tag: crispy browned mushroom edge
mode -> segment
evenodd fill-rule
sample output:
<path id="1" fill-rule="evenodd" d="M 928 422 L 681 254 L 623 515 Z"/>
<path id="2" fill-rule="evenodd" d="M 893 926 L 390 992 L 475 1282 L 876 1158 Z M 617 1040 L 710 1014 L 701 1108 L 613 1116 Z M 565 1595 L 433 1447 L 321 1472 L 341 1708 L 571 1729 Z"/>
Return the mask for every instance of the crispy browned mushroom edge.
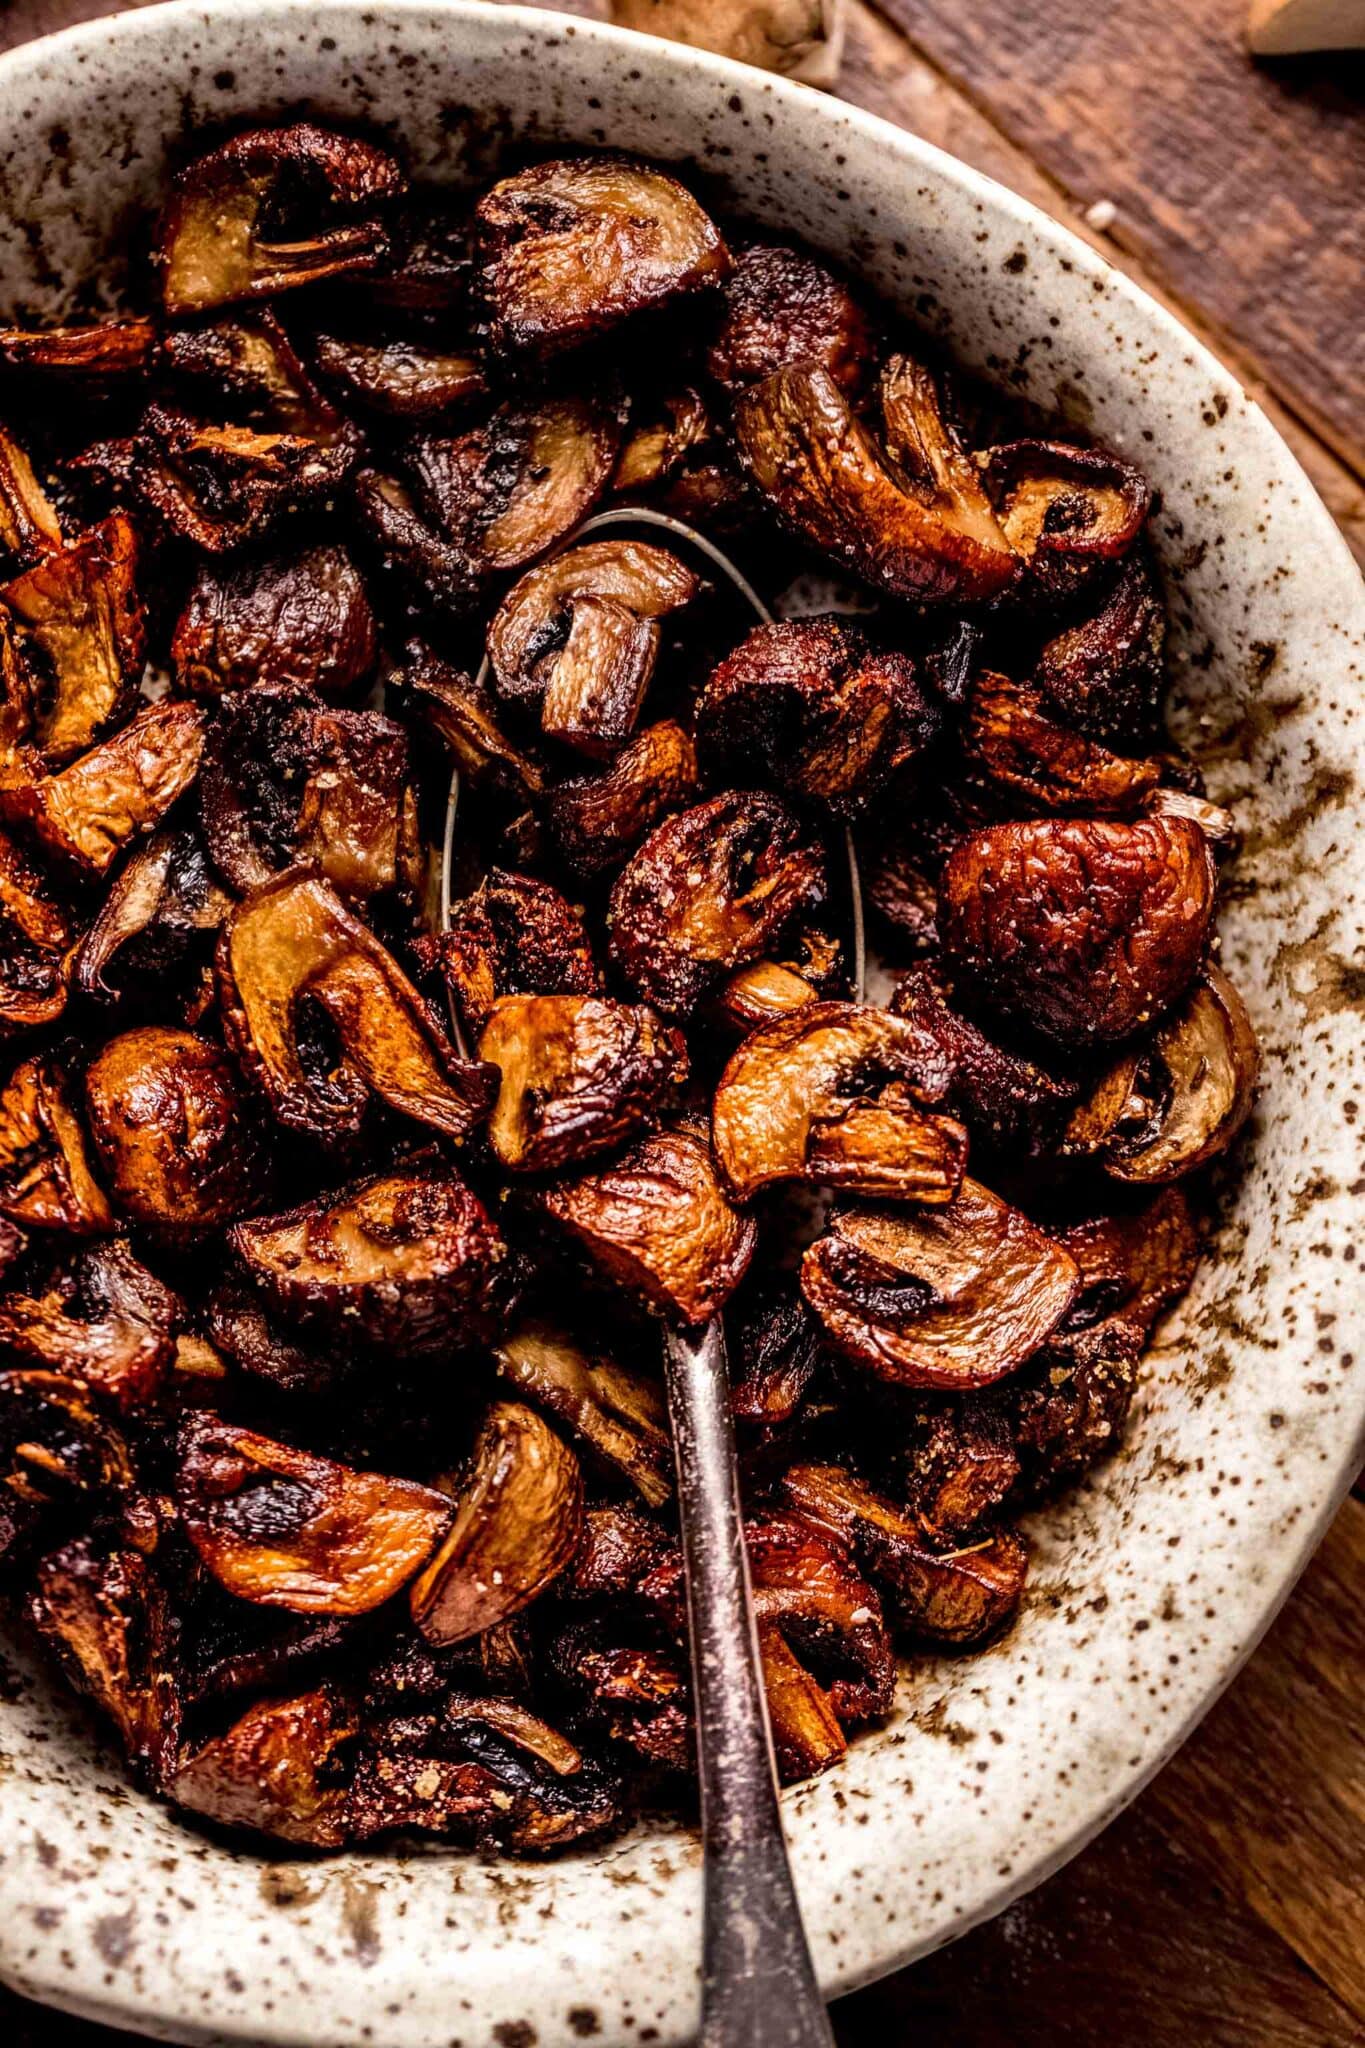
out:
<path id="1" fill-rule="evenodd" d="M 823 1771 L 893 1705 L 897 1654 L 965 1654 L 999 1639 L 1027 1594 L 1023 1515 L 1121 1446 L 1151 1327 L 1196 1269 L 1206 1169 L 1233 1145 L 1255 1102 L 1258 1045 L 1215 932 L 1220 872 L 1237 835 L 1164 728 L 1166 603 L 1145 533 L 1152 494 L 1131 462 L 955 389 L 916 335 L 818 256 L 717 219 L 677 173 L 608 154 L 538 160 L 468 200 L 410 185 L 392 148 L 301 122 L 237 134 L 184 164 L 156 222 L 151 297 L 102 322 L 0 331 L 0 1586 L 154 1791 L 205 1821 L 323 1852 L 397 1832 L 525 1856 L 601 1839 L 646 1801 L 691 1804 L 692 1739 L 684 1590 L 656 1323 L 726 1316 L 762 1661 L 783 1777 Z M 631 506 L 691 520 L 770 594 L 822 573 L 852 606 L 755 627 L 667 526 L 580 525 Z M 841 875 L 852 825 L 892 999 L 856 1000 Z M 432 921 L 428 856 L 453 768 L 462 786 L 456 901 Z M 833 1205 L 795 1240 L 791 1187 Z"/>

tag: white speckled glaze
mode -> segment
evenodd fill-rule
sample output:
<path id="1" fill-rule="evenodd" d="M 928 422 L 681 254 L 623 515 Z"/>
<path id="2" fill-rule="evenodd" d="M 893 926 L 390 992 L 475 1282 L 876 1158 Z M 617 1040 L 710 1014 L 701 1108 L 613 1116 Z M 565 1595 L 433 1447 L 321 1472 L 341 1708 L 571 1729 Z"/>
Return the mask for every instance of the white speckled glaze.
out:
<path id="1" fill-rule="evenodd" d="M 1033 1590 L 1015 1632 L 985 1657 L 914 1665 L 891 1726 L 856 1743 L 845 1766 L 786 1798 L 803 1903 L 824 1985 L 847 1988 L 950 1939 L 1050 1872 L 1128 1801 L 1234 1674 L 1300 1570 L 1361 1458 L 1365 1336 L 1356 1242 L 1362 1180 L 1365 840 L 1355 827 L 1365 753 L 1365 592 L 1340 536 L 1283 444 L 1227 372 L 1098 256 L 1027 204 L 907 135 L 838 103 L 686 50 L 521 9 L 331 0 L 234 0 L 234 5 L 153 7 L 61 36 L 0 61 L 0 306 L 49 317 L 66 306 L 160 185 L 163 143 L 195 121 L 230 121 L 295 107 L 392 129 L 422 172 L 456 180 L 485 174 L 507 135 L 612 144 L 698 164 L 742 210 L 831 250 L 977 366 L 1089 425 L 1144 466 L 1163 494 L 1155 531 L 1168 570 L 1178 573 L 1176 653 L 1182 728 L 1247 834 L 1222 917 L 1227 959 L 1249 999 L 1268 1057 L 1262 1107 L 1225 1183 L 1218 1245 L 1153 1353 L 1128 1448 L 1065 1506 L 1035 1520 Z M 491 1866 L 449 1854 L 273 1861 L 196 1836 L 130 1788 L 82 1714 L 8 1650 L 0 1684 L 0 1971 L 20 1991 L 173 2040 L 525 2048 L 683 2039 L 695 2018 L 700 1883 L 695 1841 L 669 1827 L 552 1866 Z"/>

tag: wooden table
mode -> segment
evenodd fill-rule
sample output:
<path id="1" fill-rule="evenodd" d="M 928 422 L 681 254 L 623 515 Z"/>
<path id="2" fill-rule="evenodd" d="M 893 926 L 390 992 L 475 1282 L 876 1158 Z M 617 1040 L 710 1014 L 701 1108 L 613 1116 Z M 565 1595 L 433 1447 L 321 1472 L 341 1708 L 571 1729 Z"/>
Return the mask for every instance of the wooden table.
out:
<path id="1" fill-rule="evenodd" d="M 1213 345 L 1266 404 L 1365 563 L 1365 55 L 1253 67 L 1239 43 L 1243 0 L 883 0 L 876 10 L 856 2 L 841 91 L 1008 183 L 1088 236 Z M 1351 1499 L 1248 1672 L 1154 1785 L 1087 1853 L 1005 1916 L 915 1969 L 841 2002 L 835 2017 L 842 2048 L 899 2048 L 904 2041 L 954 2048 L 1365 2048 L 1365 1500 Z M 111 2048 L 119 2036 L 42 2013 L 0 1993 L 0 2036 L 21 2048 Z M 0 47 L 118 8 L 118 0 L 10 0 L 0 7 Z"/>

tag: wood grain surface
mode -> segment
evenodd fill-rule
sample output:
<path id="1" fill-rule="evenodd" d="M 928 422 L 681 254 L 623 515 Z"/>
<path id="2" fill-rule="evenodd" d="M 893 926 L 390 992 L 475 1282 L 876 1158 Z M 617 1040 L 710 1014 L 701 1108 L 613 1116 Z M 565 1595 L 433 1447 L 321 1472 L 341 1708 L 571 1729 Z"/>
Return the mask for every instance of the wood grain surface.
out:
<path id="1" fill-rule="evenodd" d="M 884 0 L 877 11 L 856 0 L 841 92 L 997 176 L 1088 237 L 1214 346 L 1266 404 L 1365 563 L 1365 55 L 1257 67 L 1240 47 L 1241 0 Z M 1365 1500 L 1351 1499 L 1249 1669 L 1138 1803 L 1068 1868 L 999 1919 L 913 1969 L 840 2002 L 834 2017 L 843 2048 L 1365 2048 Z M 12 2048 L 114 2048 L 120 2037 L 0 1995 L 0 2039 Z M 0 48 L 117 8 L 117 0 L 0 0 Z M 1101 230 L 1083 214 L 1105 200 L 1116 210 Z"/>

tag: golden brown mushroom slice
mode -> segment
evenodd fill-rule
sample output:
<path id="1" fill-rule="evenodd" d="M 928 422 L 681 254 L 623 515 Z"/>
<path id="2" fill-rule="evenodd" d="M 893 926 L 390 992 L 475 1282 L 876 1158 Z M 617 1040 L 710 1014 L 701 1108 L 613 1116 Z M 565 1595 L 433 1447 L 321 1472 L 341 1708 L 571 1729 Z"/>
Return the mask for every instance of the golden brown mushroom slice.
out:
<path id="1" fill-rule="evenodd" d="M 651 1135 L 610 1167 L 538 1188 L 530 1198 L 535 1208 L 574 1238 L 605 1275 L 687 1325 L 702 1325 L 719 1309 L 747 1270 L 756 1245 L 756 1225 L 730 1203 L 722 1188 L 705 1137 L 685 1126 Z"/>
<path id="2" fill-rule="evenodd" d="M 62 533 L 56 510 L 38 481 L 27 453 L 4 427 L 0 425 L 0 548 L 14 570 L 23 570 L 62 545 Z"/>
<path id="3" fill-rule="evenodd" d="M 949 1117 L 927 1115 L 923 1104 L 942 1100 L 950 1076 L 947 1062 L 913 1025 L 871 1005 L 822 1001 L 804 1006 L 752 1032 L 732 1055 L 720 1078 L 713 1103 L 712 1142 L 720 1169 L 734 1198 L 745 1202 L 767 1185 L 786 1179 L 803 1179 L 869 1197 L 941 1204 L 953 1200 L 966 1166 L 967 1132 Z"/>
<path id="4" fill-rule="evenodd" d="M 491 1404 L 473 1452 L 469 1475 L 458 1491 L 453 1521 L 439 1549 L 410 1589 L 412 1619 L 428 1642 L 440 1646 L 458 1643 L 504 1622 L 532 1603 L 570 1565 L 583 1529 L 583 1482 L 576 1458 L 541 1417 L 521 1403 L 501 1400 Z"/>
<path id="5" fill-rule="evenodd" d="M 1096 815 L 1137 810 L 1159 787 L 1163 765 L 1155 759 L 1123 756 L 1056 721 L 1044 692 L 991 671 L 976 677 L 969 696 L 963 738 L 965 759 L 1015 802 L 1050 813 L 1073 812 Z"/>
<path id="6" fill-rule="evenodd" d="M 41 1296 L 17 1293 L 0 1294 L 0 1355 L 19 1366 L 68 1375 L 109 1405 L 128 1415 L 146 1409 L 163 1384 L 174 1356 L 176 1333 L 185 1312 L 180 1298 L 140 1262 L 122 1239 L 85 1248 L 70 1271 Z"/>
<path id="7" fill-rule="evenodd" d="M 543 1407 L 598 1459 L 627 1480 L 652 1509 L 671 1498 L 673 1462 L 666 1407 L 658 1373 L 647 1374 L 596 1347 L 589 1351 L 543 1321 L 523 1322 L 495 1347 L 500 1373 L 520 1395 Z"/>
<path id="8" fill-rule="evenodd" d="M 213 555 L 224 554 L 264 540 L 284 521 L 313 509 L 339 489 L 357 460 L 359 443 L 353 435 L 344 432 L 302 433 L 203 422 L 185 412 L 155 402 L 147 409 L 129 452 L 129 478 L 138 499 L 172 537 Z"/>
<path id="9" fill-rule="evenodd" d="M 344 699 L 359 690 L 372 673 L 377 655 L 377 628 L 363 582 L 346 549 L 326 541 L 283 556 L 245 562 L 205 562 L 200 568 L 174 632 L 172 655 L 179 690 L 196 697 L 217 697 L 227 690 L 276 685 L 306 685 L 327 699 Z"/>
<path id="10" fill-rule="evenodd" d="M 939 1209 L 841 1210 L 803 1257 L 801 1291 L 839 1353 L 880 1377 L 907 1386 L 963 1390 L 986 1385 L 1014 1371 L 1047 1340 L 1070 1308 L 1081 1281 L 1073 1259 L 1023 1215 L 981 1185 L 967 1177 L 953 1202 Z"/>
<path id="11" fill-rule="evenodd" d="M 572 547 L 528 572 L 502 601 L 488 633 L 488 651 L 497 688 L 510 701 L 540 705 L 541 724 L 549 736 L 590 755 L 610 756 L 633 732 L 656 661 L 661 637 L 659 620 L 693 601 L 700 587 L 699 578 L 667 550 L 634 540 L 603 540 Z"/>
<path id="12" fill-rule="evenodd" d="M 397 1111 L 458 1141 L 468 1136 L 491 1104 L 497 1080 L 484 1066 L 459 1059 L 418 993 L 382 945 L 320 877 L 291 872 L 251 894 L 230 916 L 218 944 L 218 975 L 225 1037 L 250 1078 L 260 1086 L 280 1122 L 323 1139 L 357 1132 L 372 1094 Z M 318 1021 L 325 1023 L 333 1049 L 319 1042 Z"/>
<path id="13" fill-rule="evenodd" d="M 23 1512 L 104 1503 L 132 1491 L 136 1478 L 128 1445 L 121 1431 L 94 1407 L 89 1388 L 68 1373 L 29 1368 L 0 1371 L 0 1514 L 6 1506 Z"/>
<path id="14" fill-rule="evenodd" d="M 731 263 L 718 229 L 682 184 L 658 168 L 621 157 L 573 156 L 537 164 L 494 185 L 475 208 L 480 285 L 489 310 L 491 340 L 496 349 L 543 359 L 617 328 L 623 321 L 721 282 Z"/>
<path id="15" fill-rule="evenodd" d="M 74 936 L 72 918 L 54 893 L 48 880 L 19 846 L 0 833 L 0 1033 L 7 1037 L 52 1023 L 64 1010 L 68 994 L 69 952 Z"/>
<path id="16" fill-rule="evenodd" d="M 225 1731 L 188 1753 L 166 1780 L 165 1793 L 178 1806 L 226 1827 L 246 1829 L 294 1844 L 321 1849 L 338 1849 L 347 1838 L 346 1815 L 350 1756 L 359 1730 L 351 1709 L 334 1688 L 325 1687 L 293 1697 L 255 1702 Z"/>
<path id="17" fill-rule="evenodd" d="M 468 349 L 449 349 L 405 336 L 375 340 L 322 333 L 314 344 L 317 368 L 344 397 L 389 418 L 430 419 L 465 406 L 487 394 L 487 379 L 482 360 Z"/>
<path id="18" fill-rule="evenodd" d="M 652 831 L 622 871 L 612 890 L 608 917 L 612 960 L 639 995 L 667 1013 L 686 1015 L 733 970 L 766 953 L 800 912 L 815 908 L 825 899 L 826 879 L 823 855 L 805 836 L 797 815 L 780 799 L 762 792 L 732 791 L 666 819 Z"/>
<path id="19" fill-rule="evenodd" d="M 11 759 L 0 782 L 0 813 L 23 828 L 82 879 L 100 880 L 124 851 L 151 832 L 198 776 L 206 729 L 204 713 L 191 704 L 164 700 L 144 707 L 128 724 L 54 774 L 45 773 L 39 757 L 27 749 Z"/>
<path id="20" fill-rule="evenodd" d="M 586 878 L 620 865 L 649 831 L 665 817 L 696 802 L 702 793 L 692 736 L 677 722 L 665 719 L 639 732 L 601 773 L 578 776 L 556 783 L 549 793 L 545 814 L 557 853 L 575 875 Z"/>
<path id="21" fill-rule="evenodd" d="M 500 1163 L 511 1172 L 558 1171 L 624 1145 L 673 1108 L 690 1069 L 685 1037 L 647 1007 L 589 995 L 522 995 L 503 996 L 494 1006 L 479 1043 L 479 1058 L 501 1070 L 499 1092 L 489 1121 L 488 1138 Z"/>
<path id="22" fill-rule="evenodd" d="M 233 904 L 214 873 L 198 835 L 191 827 L 166 826 L 130 855 L 111 884 L 99 913 L 74 953 L 73 978 L 81 993 L 102 1003 L 113 1003 L 125 995 L 154 987 L 164 994 L 167 981 L 179 988 L 184 970 L 206 962 L 214 936 Z"/>
<path id="23" fill-rule="evenodd" d="M 159 1787 L 175 1764 L 182 1710 L 176 1679 L 176 1627 L 166 1592 L 156 1579 L 151 1564 L 134 1550 L 109 1548 L 85 1537 L 45 1557 L 38 1566 L 35 1587 L 28 1603 L 28 1616 L 72 1682 L 111 1721 L 130 1760 Z"/>
<path id="24" fill-rule="evenodd" d="M 405 179 L 395 158 L 375 146 L 307 122 L 243 132 L 194 161 L 176 177 L 158 227 L 157 250 L 165 311 L 178 318 L 249 298 L 270 297 L 291 288 L 374 268 L 387 252 L 383 210 L 404 191 Z"/>
<path id="25" fill-rule="evenodd" d="M 351 1616 L 370 1612 L 397 1593 L 426 1562 L 449 1524 L 452 1507 L 446 1495 L 404 1479 L 358 1470 L 299 1450 L 203 1413 L 188 1418 L 179 1435 L 175 1494 L 185 1532 L 208 1571 L 234 1597 L 299 1613 Z"/>
<path id="26" fill-rule="evenodd" d="M 95 1176 L 69 1076 L 55 1055 L 45 1053 L 19 1063 L 0 1091 L 0 1215 L 25 1229 L 52 1230 L 71 1236 L 94 1236 L 112 1233 L 116 1223 L 108 1199 Z"/>
<path id="27" fill-rule="evenodd" d="M 0 366 L 8 370 L 54 376 L 55 381 L 102 384 L 113 379 L 140 374 L 154 367 L 160 344 L 156 323 L 147 317 L 132 316 L 76 325 L 39 329 L 8 328 L 0 330 Z"/>
<path id="28" fill-rule="evenodd" d="M 1012 584 L 1020 565 L 919 368 L 895 357 L 884 374 L 896 389 L 913 373 L 920 387 L 917 440 L 900 423 L 892 445 L 883 453 L 830 373 L 822 368 L 787 367 L 741 393 L 735 401 L 735 430 L 747 469 L 759 489 L 794 532 L 867 581 L 898 596 L 918 602 L 984 603 Z"/>
<path id="29" fill-rule="evenodd" d="M 375 1175 L 333 1199 L 319 1198 L 288 1212 L 237 1224 L 227 1236 L 265 1301 L 298 1327 L 337 1339 L 356 1339 L 392 1355 L 439 1356 L 457 1346 L 486 1341 L 496 1332 L 510 1293 L 512 1267 L 507 1245 L 475 1194 L 448 1172 L 438 1178 L 407 1174 Z"/>
<path id="30" fill-rule="evenodd" d="M 14 736 L 32 741 L 50 763 L 61 763 L 84 751 L 132 701 L 142 670 L 145 647 L 145 613 L 136 587 L 137 547 L 135 532 L 123 513 L 115 513 L 60 550 L 50 552 L 0 589 L 0 606 L 14 627 L 17 659 L 26 697 Z"/>
<path id="31" fill-rule="evenodd" d="M 981 478 L 1010 546 L 1026 564 L 1035 586 L 1050 599 L 1071 596 L 1098 572 L 1130 551 L 1141 533 L 1151 506 L 1151 488 L 1143 474 L 1108 450 L 1041 440 L 1023 440 L 990 449 L 982 459 Z"/>
<path id="32" fill-rule="evenodd" d="M 760 961 L 739 970 L 727 980 L 709 1008 L 708 1020 L 723 1030 L 740 1037 L 775 1022 L 819 1001 L 818 990 L 790 965 L 774 961 Z"/>
<path id="33" fill-rule="evenodd" d="M 145 1224 L 179 1233 L 213 1228 L 262 1205 L 270 1196 L 270 1162 L 255 1105 L 246 1100 L 237 1069 L 220 1048 L 192 1032 L 151 1024 L 125 1032 L 108 1043 L 89 1064 L 84 1082 L 88 1127 L 106 1181 L 120 1210 Z"/>
<path id="34" fill-rule="evenodd" d="M 788 366 L 822 367 L 850 397 L 856 397 L 868 380 L 875 364 L 876 338 L 867 311 L 845 284 L 807 251 L 787 245 L 758 242 L 738 252 L 724 292 L 724 314 L 707 356 L 707 370 L 716 383 L 733 395 Z"/>

